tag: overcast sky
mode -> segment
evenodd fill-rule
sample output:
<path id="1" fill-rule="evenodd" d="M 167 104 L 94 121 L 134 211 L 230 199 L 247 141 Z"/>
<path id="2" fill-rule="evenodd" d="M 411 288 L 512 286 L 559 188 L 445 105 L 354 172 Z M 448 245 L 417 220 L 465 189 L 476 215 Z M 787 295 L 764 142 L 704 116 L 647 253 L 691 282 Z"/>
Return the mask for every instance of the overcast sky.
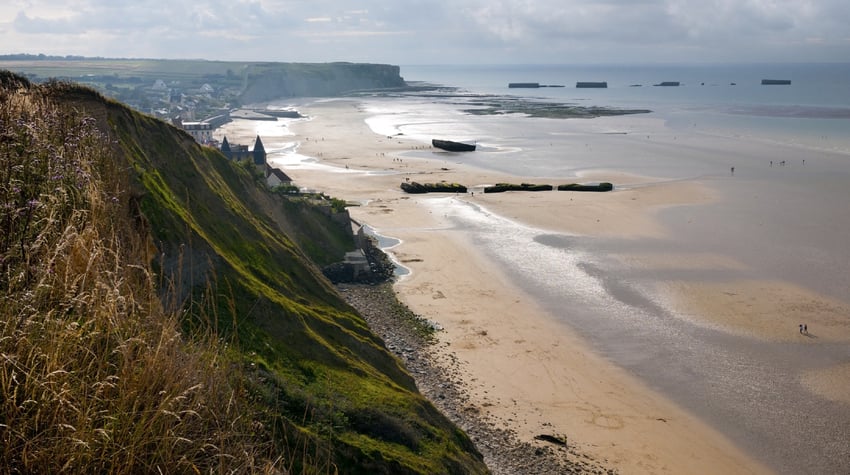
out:
<path id="1" fill-rule="evenodd" d="M 592 63 L 850 61 L 850 0 L 382 0 L 2 0 L 0 7 L 0 54 L 24 53 L 58 55 L 306 62 L 346 61 L 400 64 L 513 63 Z"/>

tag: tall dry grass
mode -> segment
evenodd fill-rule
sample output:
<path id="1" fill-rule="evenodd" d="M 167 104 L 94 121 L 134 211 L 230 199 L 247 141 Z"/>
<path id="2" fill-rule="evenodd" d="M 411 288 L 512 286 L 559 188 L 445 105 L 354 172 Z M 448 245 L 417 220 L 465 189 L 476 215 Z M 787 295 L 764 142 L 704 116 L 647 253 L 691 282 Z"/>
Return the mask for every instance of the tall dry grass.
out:
<path id="1" fill-rule="evenodd" d="M 94 121 L 55 105 L 34 87 L 0 91 L 0 442 L 0 473 L 196 473 L 273 472 L 283 463 L 272 459 L 266 428 L 256 420 L 238 381 L 229 374 L 230 367 L 212 334 L 188 341 L 181 336 L 178 309 L 164 309 L 155 287 L 157 281 L 150 271 L 148 245 L 132 215 L 127 179 L 114 155 L 114 144 L 96 128 Z"/>

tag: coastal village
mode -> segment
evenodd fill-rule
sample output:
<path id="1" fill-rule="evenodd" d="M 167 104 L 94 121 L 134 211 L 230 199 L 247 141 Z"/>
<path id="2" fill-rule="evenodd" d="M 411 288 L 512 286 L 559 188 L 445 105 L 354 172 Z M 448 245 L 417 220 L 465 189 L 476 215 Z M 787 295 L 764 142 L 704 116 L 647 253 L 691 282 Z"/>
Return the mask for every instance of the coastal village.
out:
<path id="1" fill-rule="evenodd" d="M 244 161 L 251 161 L 257 169 L 263 173 L 268 186 L 273 189 L 279 186 L 292 186 L 292 179 L 284 172 L 278 168 L 271 167 L 267 161 L 267 154 L 265 148 L 259 135 L 255 139 L 253 148 L 249 149 L 248 145 L 238 144 L 231 145 L 225 136 L 218 148 L 228 159 L 239 162 Z"/>
<path id="2" fill-rule="evenodd" d="M 231 144 L 225 136 L 220 143 L 213 138 L 213 132 L 219 126 L 229 121 L 231 116 L 227 113 L 204 121 L 183 121 L 179 118 L 172 119 L 172 124 L 182 129 L 191 135 L 199 144 L 213 147 L 219 149 L 228 159 L 238 162 L 251 161 L 259 172 L 263 173 L 267 185 L 273 189 L 280 186 L 292 186 L 292 180 L 282 169 L 271 167 L 267 161 L 267 154 L 260 135 L 257 136 L 252 147 L 245 144 Z M 273 117 L 249 111 L 240 110 L 236 112 L 238 117 L 259 120 L 277 120 Z"/>

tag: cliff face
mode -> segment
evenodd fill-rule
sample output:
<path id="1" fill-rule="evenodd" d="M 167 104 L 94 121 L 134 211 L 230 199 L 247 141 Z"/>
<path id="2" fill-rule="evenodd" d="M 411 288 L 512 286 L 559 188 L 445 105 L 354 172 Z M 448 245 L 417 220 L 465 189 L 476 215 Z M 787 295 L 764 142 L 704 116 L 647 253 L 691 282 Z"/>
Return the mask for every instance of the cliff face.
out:
<path id="1" fill-rule="evenodd" d="M 287 231 L 302 219 L 282 205 L 281 198 L 263 191 L 246 169 L 229 161 L 216 150 L 198 145 L 187 134 L 163 122 L 135 112 L 82 87 L 59 84 L 36 86 L 14 76 L 0 76 L 0 99 L 46 97 L 58 107 L 81 115 L 109 141 L 104 153 L 121 179 L 102 186 L 110 191 L 109 200 L 131 225 L 118 226 L 146 245 L 138 247 L 145 256 L 121 265 L 152 277 L 165 304 L 177 306 L 186 341 L 212 336 L 226 344 L 226 352 L 216 357 L 216 365 L 237 388 L 230 397 L 252 407 L 261 415 L 253 431 L 280 455 L 288 473 L 410 474 L 421 473 L 486 473 L 481 457 L 467 437 L 418 392 L 411 377 L 354 309 L 345 303 Z M 135 418 L 133 413 L 106 414 L 104 421 Z M 92 444 L 112 426 L 92 427 Z M 135 460 L 139 463 L 116 471 L 143 471 L 145 460 Z M 72 313 L 74 321 L 85 321 L 87 309 Z M 57 406 L 48 412 L 60 412 L 74 407 Z M 127 404 L 147 414 L 144 404 Z M 77 374 L 73 368 L 61 368 L 64 374 Z M 79 386 L 85 390 L 95 383 L 83 381 Z M 57 143 L 67 143 L 74 138 L 59 138 Z M 72 444 L 68 440 L 57 439 L 56 444 Z M 339 79 L 338 84 L 361 84 Z M 96 455 L 109 460 L 108 451 Z M 124 396 L 132 403 L 135 392 Z M 282 215 L 291 222 L 282 225 Z"/>
<path id="2" fill-rule="evenodd" d="M 400 68 L 395 65 L 346 63 L 312 64 L 295 64 L 271 63 L 253 67 L 247 74 L 246 86 L 240 97 L 240 101 L 245 104 L 261 102 L 288 97 L 330 97 L 361 90 L 405 87 L 406 83 L 400 75 Z"/>

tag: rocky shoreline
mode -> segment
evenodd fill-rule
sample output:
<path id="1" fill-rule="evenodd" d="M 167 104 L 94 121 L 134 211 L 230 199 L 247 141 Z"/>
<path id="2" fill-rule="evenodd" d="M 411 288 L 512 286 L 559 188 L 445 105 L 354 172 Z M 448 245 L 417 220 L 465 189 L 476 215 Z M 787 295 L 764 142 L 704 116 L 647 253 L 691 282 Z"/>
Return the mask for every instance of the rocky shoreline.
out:
<path id="1" fill-rule="evenodd" d="M 520 441 L 512 429 L 512 421 L 495 420 L 487 416 L 485 411 L 470 402 L 461 375 L 458 361 L 449 353 L 449 361 L 437 361 L 435 332 L 440 331 L 439 326 L 414 313 L 398 300 L 390 282 L 375 285 L 357 284 L 338 284 L 337 288 L 346 301 L 363 315 L 373 332 L 382 338 L 387 348 L 399 358 L 414 378 L 421 393 L 468 434 L 484 457 L 485 463 L 494 475 L 530 475 L 582 473 L 611 475 L 618 472 L 604 466 L 604 461 L 596 460 L 572 447 L 566 438 L 558 434 L 541 434 L 532 442 Z"/>

